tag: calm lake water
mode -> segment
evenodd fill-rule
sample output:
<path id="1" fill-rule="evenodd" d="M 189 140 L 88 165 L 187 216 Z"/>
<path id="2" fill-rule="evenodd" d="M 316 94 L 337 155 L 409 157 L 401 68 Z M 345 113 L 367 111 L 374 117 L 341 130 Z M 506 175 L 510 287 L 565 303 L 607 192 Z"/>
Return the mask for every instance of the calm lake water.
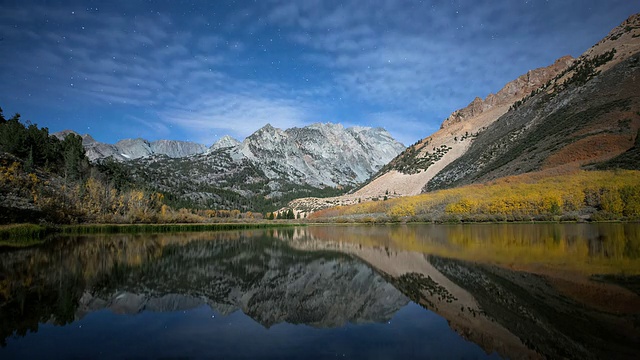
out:
<path id="1" fill-rule="evenodd" d="M 57 238 L 40 247 L 0 251 L 0 359 L 63 358 L 361 358 L 365 359 L 458 358 L 639 358 L 640 352 L 640 224 L 494 224 L 486 225 L 326 226 L 248 231 L 140 235 L 81 236 Z"/>

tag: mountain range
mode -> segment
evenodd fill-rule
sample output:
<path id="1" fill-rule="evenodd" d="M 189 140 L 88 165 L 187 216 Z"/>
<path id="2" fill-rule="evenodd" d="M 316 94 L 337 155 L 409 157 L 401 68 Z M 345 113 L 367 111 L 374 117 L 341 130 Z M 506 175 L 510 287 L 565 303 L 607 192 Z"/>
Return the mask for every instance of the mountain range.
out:
<path id="1" fill-rule="evenodd" d="M 169 199 L 176 199 L 175 205 L 191 207 L 225 208 L 258 211 L 285 205 L 287 201 L 300 196 L 336 194 L 363 183 L 406 147 L 381 128 L 357 127 L 346 128 L 339 124 L 317 123 L 305 127 L 282 130 L 267 124 L 240 142 L 229 136 L 224 136 L 210 147 L 190 142 L 168 140 L 148 141 L 144 139 L 128 139 L 112 144 L 98 143 L 88 134 L 82 136 L 84 147 L 89 160 L 99 163 L 112 159 L 118 161 L 132 174 L 135 181 L 167 194 Z M 62 139 L 73 131 L 64 131 L 53 135 Z"/>

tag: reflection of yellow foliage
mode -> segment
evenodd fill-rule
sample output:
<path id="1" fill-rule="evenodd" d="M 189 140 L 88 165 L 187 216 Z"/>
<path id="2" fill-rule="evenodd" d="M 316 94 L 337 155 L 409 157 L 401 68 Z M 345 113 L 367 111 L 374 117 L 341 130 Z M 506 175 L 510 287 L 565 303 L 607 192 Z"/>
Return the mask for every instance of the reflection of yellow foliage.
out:
<path id="1" fill-rule="evenodd" d="M 553 223 L 531 224 L 503 224 L 427 225 L 399 225 L 384 227 L 361 226 L 341 227 L 311 227 L 301 230 L 309 233 L 313 238 L 321 240 L 356 244 L 355 248 L 362 246 L 374 248 L 384 248 L 390 251 L 410 251 L 472 261 L 503 265 L 534 266 L 578 272 L 586 274 L 613 273 L 640 274 L 640 226 L 636 224 L 605 223 L 599 224 L 561 224 Z"/>

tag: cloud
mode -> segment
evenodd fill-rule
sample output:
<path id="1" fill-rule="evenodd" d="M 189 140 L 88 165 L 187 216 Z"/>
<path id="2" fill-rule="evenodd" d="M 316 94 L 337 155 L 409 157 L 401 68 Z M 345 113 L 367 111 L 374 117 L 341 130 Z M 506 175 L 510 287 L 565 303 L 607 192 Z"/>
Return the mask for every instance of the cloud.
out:
<path id="1" fill-rule="evenodd" d="M 361 0 L 300 2 L 276 1 L 269 7 L 267 18 L 274 26 L 281 26 L 289 30 L 287 38 L 303 47 L 300 60 L 328 70 L 335 85 L 341 93 L 364 102 L 373 108 L 385 107 L 385 114 L 402 114 L 435 129 L 450 112 L 465 106 L 476 96 L 486 97 L 491 92 L 496 92 L 509 81 L 535 67 L 546 66 L 572 50 L 557 50 L 582 41 L 588 31 L 583 23 L 567 22 L 562 14 L 573 12 L 583 12 L 585 16 L 573 16 L 597 23 L 598 16 L 592 8 L 604 6 L 594 1 L 579 4 L 562 2 L 538 3 L 529 8 L 523 3 L 500 4 L 471 1 L 432 1 L 421 4 L 417 2 L 377 1 L 375 6 L 363 6 Z M 579 52 L 584 51 L 592 43 L 587 43 Z M 622 7 L 619 1 L 614 7 Z"/>
<path id="2" fill-rule="evenodd" d="M 168 109 L 159 114 L 162 120 L 166 124 L 176 125 L 198 135 L 194 138 L 200 142 L 210 144 L 214 142 L 216 136 L 230 135 L 237 138 L 244 138 L 268 123 L 280 128 L 288 128 L 296 126 L 303 126 L 310 117 L 308 111 L 290 100 L 261 97 L 257 94 L 237 94 L 221 93 L 219 94 L 208 94 L 195 99 L 183 108 Z"/>
<path id="3" fill-rule="evenodd" d="M 485 3 L 470 0 L 415 2 L 380 0 L 373 5 L 354 0 L 271 0 L 216 9 L 217 15 L 197 10 L 194 16 L 180 12 L 148 11 L 147 5 L 84 7 L 68 3 L 58 7 L 26 0 L 0 10 L 0 32 L 3 54 L 8 54 L 0 70 L 0 93 L 7 93 L 29 105 L 45 108 L 67 108 L 68 114 L 85 107 L 86 112 L 133 112 L 137 117 L 130 122 L 155 135 L 152 124 L 158 123 L 158 133 L 179 134 L 209 142 L 218 133 L 243 137 L 269 122 L 278 127 L 298 126 L 327 119 L 381 125 L 408 144 L 436 130 L 449 113 L 468 104 L 475 97 L 498 91 L 505 83 L 532 68 L 550 64 L 556 57 L 586 49 L 604 33 L 589 41 L 592 30 L 579 21 L 601 25 L 610 19 L 597 9 L 609 8 L 623 14 L 629 5 L 620 0 L 604 3 L 596 1 L 538 2 L 534 8 L 521 2 Z M 158 8 L 177 9 L 175 2 L 159 3 Z M 581 14 L 565 20 L 570 11 Z M 569 45 L 575 50 L 558 50 Z"/>
<path id="4" fill-rule="evenodd" d="M 131 134 L 139 133 L 139 127 L 141 126 L 145 128 L 145 133 L 153 135 L 147 136 L 155 139 L 161 139 L 171 135 L 171 131 L 170 127 L 165 124 L 161 122 L 156 120 L 152 120 L 138 116 L 127 114 L 124 118 L 129 127 L 133 128 L 137 128 L 138 131 L 131 131 Z"/>
<path id="5" fill-rule="evenodd" d="M 93 14 L 79 11 L 76 17 L 69 17 L 70 10 L 36 6 L 28 13 L 20 9 L 11 10 L 0 18 L 10 17 L 24 27 L 37 28 L 34 24 L 44 23 L 46 19 L 58 25 L 42 27 L 38 33 L 21 33 L 6 25 L 0 25 L 0 30 L 15 37 L 11 42 L 19 43 L 28 37 L 32 40 L 31 46 L 20 49 L 17 54 L 23 61 L 9 63 L 16 73 L 29 74 L 35 78 L 45 73 L 54 92 L 74 98 L 83 97 L 94 106 L 133 106 L 147 111 L 141 116 L 126 115 L 124 120 L 140 125 L 152 137 L 171 134 L 170 129 L 177 129 L 190 138 L 209 143 L 217 133 L 245 137 L 268 122 L 280 127 L 301 126 L 308 116 L 306 100 L 290 96 L 292 92 L 286 92 L 277 84 L 232 77 L 226 68 L 237 64 L 236 55 L 244 50 L 242 42 L 216 34 L 193 34 L 190 29 L 177 28 L 169 17 L 155 13 L 126 18 L 119 14 L 109 13 Z M 82 31 L 84 27 L 91 27 L 91 31 Z"/>

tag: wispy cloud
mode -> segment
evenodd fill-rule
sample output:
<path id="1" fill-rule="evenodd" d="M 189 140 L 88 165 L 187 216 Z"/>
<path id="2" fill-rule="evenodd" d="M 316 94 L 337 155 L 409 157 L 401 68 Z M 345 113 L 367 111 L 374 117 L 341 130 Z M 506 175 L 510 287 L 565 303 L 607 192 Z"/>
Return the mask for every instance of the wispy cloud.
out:
<path id="1" fill-rule="evenodd" d="M 607 29 L 615 25 L 602 9 L 618 14 L 628 13 L 628 2 L 587 0 L 487 3 L 468 0 L 422 2 L 383 0 L 365 4 L 357 0 L 269 0 L 224 6 L 211 2 L 193 3 L 194 11 L 183 9 L 173 1 L 146 3 L 115 2 L 93 7 L 73 1 L 52 5 L 44 1 L 10 1 L 0 6 L 0 49 L 4 54 L 0 74 L 0 92 L 12 101 L 31 108 L 66 109 L 51 118 L 60 119 L 84 111 L 82 121 L 103 121 L 102 113 L 128 113 L 132 117 L 110 115 L 114 122 L 126 117 L 126 126 L 112 126 L 122 135 L 133 124 L 141 135 L 183 137 L 209 143 L 225 133 L 242 138 L 269 122 L 280 128 L 327 120 L 384 127 L 406 144 L 433 132 L 450 112 L 467 104 L 476 96 L 485 96 L 531 68 L 549 64 L 559 56 L 579 53 L 603 36 L 583 24 L 590 24 Z"/>
<path id="2" fill-rule="evenodd" d="M 584 24 L 566 22 L 561 14 L 581 12 L 585 23 L 595 23 L 603 21 L 589 6 L 596 5 L 593 1 L 584 4 L 584 8 L 567 3 L 537 3 L 535 8 L 528 9 L 520 3 L 487 3 L 471 1 L 438 2 L 414 2 L 380 1 L 373 6 L 363 6 L 361 1 L 306 1 L 302 2 L 276 1 L 269 8 L 268 20 L 289 30 L 288 37 L 306 49 L 300 59 L 330 70 L 334 82 L 343 93 L 364 101 L 375 110 L 384 104 L 384 114 L 405 114 L 398 119 L 410 119 L 411 125 L 422 124 L 427 128 L 437 129 L 440 122 L 453 110 L 463 107 L 474 98 L 498 91 L 504 84 L 533 67 L 546 66 L 558 57 L 576 49 L 567 49 L 567 44 L 575 45 L 582 41 L 578 54 L 592 44 L 587 39 Z M 386 122 L 391 131 L 407 140 L 406 134 L 393 129 L 395 122 Z M 374 110 L 368 114 L 376 119 L 382 115 Z M 619 1 L 611 7 L 621 7 Z"/>
<path id="3" fill-rule="evenodd" d="M 246 137 L 256 130 L 269 123 L 276 127 L 285 128 L 304 125 L 311 117 L 307 109 L 297 104 L 285 99 L 262 98 L 252 94 L 210 94 L 197 98 L 184 108 L 173 108 L 159 113 L 163 123 L 175 125 L 188 129 L 196 135 L 195 139 L 200 142 L 210 144 L 218 137 L 229 134 L 237 138 Z"/>
<path id="4" fill-rule="evenodd" d="M 240 41 L 217 34 L 193 34 L 187 29 L 180 29 L 166 16 L 152 13 L 145 16 L 136 16 L 133 20 L 114 13 L 93 14 L 89 12 L 36 6 L 29 12 L 19 8 L 10 9 L 0 17 L 16 23 L 16 28 L 25 27 L 33 28 L 34 23 L 53 23 L 57 26 L 43 26 L 39 32 L 23 33 L 8 25 L 0 25 L 1 32 L 15 44 L 29 39 L 31 46 L 23 47 L 18 54 L 24 61 L 9 63 L 13 70 L 22 74 L 50 74 L 52 91 L 58 94 L 72 96 L 83 96 L 95 105 L 128 105 L 152 110 L 155 114 L 148 114 L 149 120 L 128 114 L 125 118 L 147 129 L 152 136 L 171 135 L 170 129 L 178 129 L 189 138 L 208 143 L 214 141 L 216 135 L 230 134 L 237 137 L 247 136 L 268 122 L 281 127 L 300 126 L 308 117 L 305 101 L 288 99 L 278 84 L 258 83 L 252 80 L 230 76 L 226 71 L 243 48 Z"/>

